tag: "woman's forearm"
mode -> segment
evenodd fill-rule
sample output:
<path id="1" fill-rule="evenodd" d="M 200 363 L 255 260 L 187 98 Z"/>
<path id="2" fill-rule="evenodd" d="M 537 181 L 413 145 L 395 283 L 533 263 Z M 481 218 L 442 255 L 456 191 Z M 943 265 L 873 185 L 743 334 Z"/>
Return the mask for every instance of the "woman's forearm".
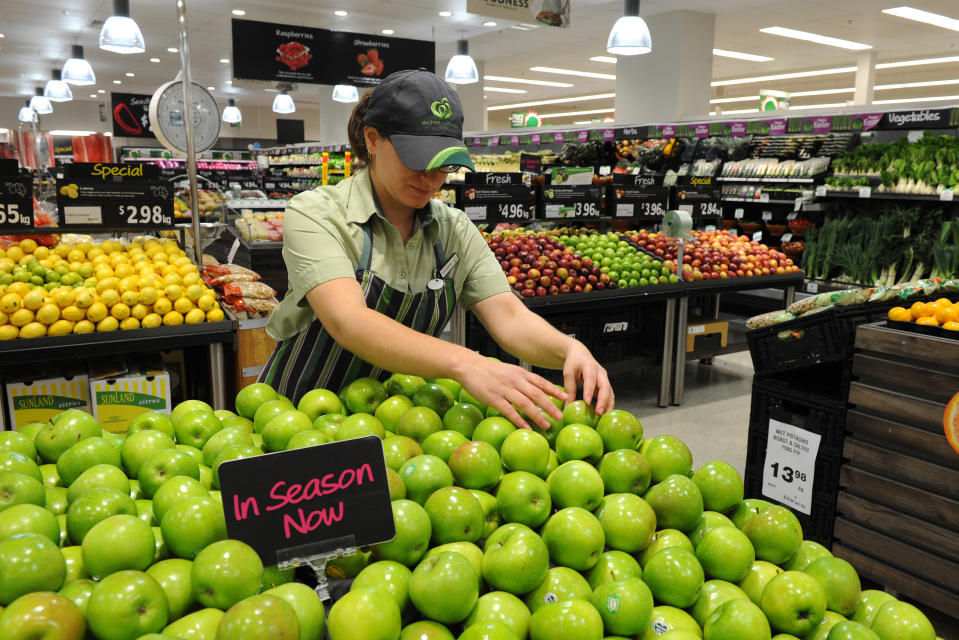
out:
<path id="1" fill-rule="evenodd" d="M 504 293 L 484 300 L 474 305 L 473 310 L 480 318 L 489 333 L 501 347 L 524 362 L 543 368 L 562 369 L 568 352 L 574 339 L 553 327 L 540 316 L 531 311 L 511 293 Z"/>

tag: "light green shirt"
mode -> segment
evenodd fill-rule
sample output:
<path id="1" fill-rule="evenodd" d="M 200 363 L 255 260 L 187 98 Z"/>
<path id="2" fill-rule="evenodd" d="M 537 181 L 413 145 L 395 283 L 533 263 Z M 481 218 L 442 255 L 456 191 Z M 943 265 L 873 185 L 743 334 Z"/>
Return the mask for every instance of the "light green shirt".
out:
<path id="1" fill-rule="evenodd" d="M 434 200 L 417 216 L 413 234 L 405 245 L 398 230 L 383 217 L 376 204 L 368 172 L 364 170 L 332 187 L 322 187 L 296 195 L 288 204 L 284 219 L 284 242 L 282 254 L 288 270 L 289 290 L 270 318 L 267 327 L 267 334 L 276 341 L 288 339 L 307 328 L 316 316 L 304 297 L 314 287 L 331 280 L 342 278 L 354 279 L 361 257 L 364 239 L 362 225 L 372 218 L 373 242 L 371 270 L 395 289 L 413 294 L 425 289 L 436 268 L 433 244 L 438 236 L 447 260 L 455 253 L 459 259 L 449 275 L 453 280 L 458 304 L 466 308 L 490 296 L 511 290 L 498 262 L 480 233 L 463 212 Z"/>

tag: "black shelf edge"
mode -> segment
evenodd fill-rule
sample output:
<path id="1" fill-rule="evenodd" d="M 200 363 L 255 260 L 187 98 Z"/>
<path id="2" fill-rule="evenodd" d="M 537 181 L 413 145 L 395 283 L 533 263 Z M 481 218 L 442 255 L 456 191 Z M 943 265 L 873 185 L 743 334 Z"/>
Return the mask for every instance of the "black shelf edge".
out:
<path id="1" fill-rule="evenodd" d="M 946 203 L 959 202 L 959 200 L 951 201 L 941 200 L 939 195 L 891 193 L 883 192 L 873 192 L 868 198 L 859 196 L 857 192 L 848 192 L 828 190 L 825 196 L 816 196 L 820 199 L 839 198 L 846 199 L 869 200 L 913 200 L 929 202 L 941 202 Z"/>

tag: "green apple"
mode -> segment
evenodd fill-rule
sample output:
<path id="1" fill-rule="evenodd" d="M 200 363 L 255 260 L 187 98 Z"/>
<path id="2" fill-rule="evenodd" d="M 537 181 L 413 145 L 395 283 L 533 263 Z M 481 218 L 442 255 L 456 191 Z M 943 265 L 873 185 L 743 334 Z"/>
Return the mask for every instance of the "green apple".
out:
<path id="1" fill-rule="evenodd" d="M 934 640 L 936 636 L 933 626 L 925 615 L 916 607 L 906 602 L 896 601 L 886 603 L 879 608 L 873 620 L 871 628 L 881 640 Z"/>
<path id="2" fill-rule="evenodd" d="M 500 452 L 503 464 L 508 471 L 524 471 L 543 478 L 549 461 L 550 446 L 545 437 L 536 432 L 526 429 L 520 429 L 510 433 L 503 442 Z"/>
<path id="3" fill-rule="evenodd" d="M 62 586 L 66 573 L 65 559 L 55 543 L 45 536 L 33 533 L 25 533 L 0 541 L 0 605 L 7 606 L 22 595 L 34 591 L 56 591 Z"/>
<path id="4" fill-rule="evenodd" d="M 198 410 L 188 412 L 179 416 L 179 418 L 173 418 L 174 429 L 177 442 L 190 445 L 202 450 L 203 446 L 210 437 L 223 428 L 222 422 L 210 411 Z"/>
<path id="5" fill-rule="evenodd" d="M 71 503 L 78 499 L 83 493 L 98 488 L 109 488 L 129 494 L 131 487 L 130 482 L 122 470 L 114 466 L 105 464 L 98 464 L 83 472 L 68 488 L 68 501 Z"/>
<path id="6" fill-rule="evenodd" d="M 57 469 L 56 464 L 44 464 L 39 466 L 42 478 L 42 484 L 46 487 L 65 487 L 66 485 L 62 480 Z"/>
<path id="7" fill-rule="evenodd" d="M 399 474 L 388 466 L 386 469 L 391 501 L 406 498 L 406 488 Z"/>
<path id="8" fill-rule="evenodd" d="M 607 412 L 599 418 L 596 424 L 596 431 L 601 437 L 604 444 L 604 449 L 608 452 L 619 450 L 634 450 L 639 448 L 643 441 L 643 429 L 639 420 L 627 411 L 615 409 Z"/>
<path id="9" fill-rule="evenodd" d="M 69 504 L 67 496 L 67 489 L 63 487 L 45 487 L 45 509 L 54 515 L 58 515 L 65 514 Z"/>
<path id="10" fill-rule="evenodd" d="M 382 560 L 369 565 L 360 572 L 353 581 L 350 589 L 375 588 L 385 589 L 393 599 L 401 612 L 405 612 L 409 604 L 409 580 L 412 573 L 407 566 L 391 560 Z"/>
<path id="11" fill-rule="evenodd" d="M 553 602 L 542 607 L 532 614 L 529 624 L 529 640 L 603 640 L 603 620 L 598 612 L 588 600 L 568 600 Z"/>
<path id="12" fill-rule="evenodd" d="M 455 636 L 443 625 L 437 622 L 422 620 L 413 623 L 403 628 L 400 633 L 399 640 L 456 640 Z"/>
<path id="13" fill-rule="evenodd" d="M 480 490 L 471 489 L 470 492 L 477 500 L 482 508 L 483 516 L 483 529 L 480 536 L 481 541 L 485 539 L 500 526 L 501 520 L 497 508 L 497 502 L 495 496 Z"/>
<path id="14" fill-rule="evenodd" d="M 37 463 L 23 455 L 13 451 L 0 451 L 0 473 L 9 472 L 14 472 L 29 476 L 41 482 L 44 482 L 44 477 Z"/>
<path id="15" fill-rule="evenodd" d="M 373 378 L 367 377 L 355 380 L 346 386 L 341 394 L 350 413 L 364 413 L 374 414 L 379 405 L 387 399 L 387 392 L 382 383 Z"/>
<path id="16" fill-rule="evenodd" d="M 283 599 L 274 595 L 260 594 L 239 601 L 227 610 L 217 626 L 216 640 L 264 638 L 274 638 L 278 640 L 296 640 L 301 636 L 296 611 Z"/>
<path id="17" fill-rule="evenodd" d="M 484 441 L 473 441 L 464 444 L 457 448 L 450 456 L 448 464 L 457 485 L 469 489 L 487 489 L 493 487 L 499 480 L 502 473 L 502 464 L 500 455 L 492 444 Z"/>
<path id="18" fill-rule="evenodd" d="M 335 440 L 345 440 L 362 437 L 371 436 L 375 436 L 381 439 L 385 438 L 386 432 L 380 420 L 374 416 L 367 413 L 354 413 L 341 422 L 336 429 Z M 269 425 L 264 431 L 265 438 L 269 429 Z"/>
<path id="19" fill-rule="evenodd" d="M 563 420 L 564 426 L 572 424 L 582 424 L 592 427 L 596 427 L 599 418 L 596 414 L 593 407 L 582 400 L 575 400 L 568 403 L 563 410 Z"/>
<path id="20" fill-rule="evenodd" d="M 661 551 L 649 559 L 643 570 L 643 577 L 658 602 L 682 608 L 690 607 L 698 600 L 705 579 L 703 570 L 694 554 L 679 547 L 670 547 Z"/>
<path id="21" fill-rule="evenodd" d="M 604 484 L 600 473 L 589 463 L 579 460 L 572 460 L 562 464 L 548 476 L 547 481 L 552 502 L 559 509 L 570 507 L 580 507 L 588 510 L 592 510 L 598 507 L 603 499 L 604 491 Z"/>
<path id="22" fill-rule="evenodd" d="M 519 598 L 512 594 L 504 591 L 493 591 L 480 596 L 476 604 L 464 623 L 466 627 L 485 622 L 499 622 L 507 626 L 512 632 L 516 638 L 526 638 L 531 614 L 527 606 Z"/>
<path id="23" fill-rule="evenodd" d="M 732 526 L 720 526 L 709 531 L 703 538 L 696 548 L 696 555 L 707 577 L 735 583 L 744 580 L 756 559 L 754 550 L 749 538 L 740 530 Z"/>
<path id="24" fill-rule="evenodd" d="M 466 618 L 477 602 L 479 579 L 473 566 L 463 555 L 453 552 L 446 552 L 427 557 L 413 570 L 409 583 L 409 593 L 412 604 L 427 618 L 444 623 L 453 623 L 460 622 Z"/>
<path id="25" fill-rule="evenodd" d="M 175 448 L 188 454 L 199 465 L 204 463 L 204 457 L 202 451 L 190 445 L 182 444 L 176 444 Z M 247 433 L 250 434 L 252 440 L 252 433 L 248 431 Z M 224 430 L 229 427 L 224 426 Z"/>
<path id="26" fill-rule="evenodd" d="M 241 541 L 228 539 L 214 542 L 198 552 L 194 558 L 191 573 L 192 588 L 198 602 L 205 607 L 213 607 L 225 610 L 242 600 L 257 593 L 262 583 L 263 573 L 262 562 L 254 550 Z"/>
<path id="27" fill-rule="evenodd" d="M 656 515 L 652 508 L 640 497 L 631 493 L 619 493 L 606 495 L 600 505 L 596 510 L 595 514 L 603 529 L 607 546 L 612 549 L 628 552 L 637 552 L 649 546 L 656 529 Z"/>
<path id="28" fill-rule="evenodd" d="M 166 625 L 168 617 L 168 607 L 166 597 L 162 588 L 152 577 L 140 571 L 127 570 L 117 572 L 107 576 L 95 585 L 87 604 L 86 617 L 91 631 L 101 640 L 118 640 L 138 637 L 149 633 L 158 632 Z"/>
<path id="29" fill-rule="evenodd" d="M 384 439 L 383 442 L 384 455 L 387 467 L 397 470 L 407 461 L 419 455 L 424 454 L 420 444 L 411 438 L 405 436 L 395 435 Z"/>
<path id="30" fill-rule="evenodd" d="M 790 633 L 801 637 L 811 632 L 821 623 L 826 611 L 826 592 L 816 579 L 803 572 L 787 571 L 773 577 L 764 587 L 760 601 L 760 606 L 774 629 L 781 632 Z"/>
<path id="31" fill-rule="evenodd" d="M 306 585 L 299 583 L 291 582 L 266 591 L 264 595 L 277 597 L 285 601 L 295 612 L 299 628 L 299 640 L 320 640 L 324 637 L 325 621 L 325 612 L 322 600 L 315 591 Z"/>
<path id="32" fill-rule="evenodd" d="M 19 453 L 27 458 L 36 462 L 38 454 L 32 438 L 20 431 L 0 431 L 0 450 Z"/>
<path id="33" fill-rule="evenodd" d="M 395 433 L 411 438 L 422 443 L 429 435 L 443 430 L 443 424 L 442 419 L 438 413 L 429 407 L 421 406 L 411 408 L 400 417 L 395 426 Z"/>
<path id="34" fill-rule="evenodd" d="M 832 628 L 841 623 L 847 621 L 845 617 L 835 612 L 827 610 L 820 624 L 811 632 L 804 637 L 804 640 L 827 640 L 829 634 Z"/>
<path id="35" fill-rule="evenodd" d="M 270 400 L 274 400 L 278 398 L 278 394 L 270 385 L 263 383 L 254 383 L 247 386 L 240 390 L 235 399 L 235 406 L 238 414 L 248 419 L 252 419 L 255 414 L 257 408 L 265 402 Z"/>
<path id="36" fill-rule="evenodd" d="M 59 544 L 61 534 L 59 525 L 55 514 L 37 504 L 18 504 L 10 507 L 0 512 L 0 541 L 21 534 L 29 533 L 42 535 L 55 544 Z"/>
<path id="37" fill-rule="evenodd" d="M 558 458 L 553 450 L 551 448 L 547 466 L 544 472 L 546 478 L 554 471 L 559 467 L 559 463 Z"/>
<path id="38" fill-rule="evenodd" d="M 588 600 L 592 594 L 592 590 L 585 578 L 579 572 L 566 567 L 558 566 L 550 569 L 542 583 L 535 589 L 526 595 L 524 599 L 526 605 L 531 613 L 548 604 L 560 600 Z"/>
<path id="39" fill-rule="evenodd" d="M 621 551 L 611 550 L 601 554 L 597 563 L 586 576 L 591 589 L 595 589 L 601 584 L 642 577 L 642 570 L 637 560 L 630 555 Z"/>
<path id="40" fill-rule="evenodd" d="M 102 432 L 100 425 L 93 416 L 86 412 L 74 409 L 70 409 L 55 416 L 50 424 L 44 427 L 35 437 L 34 444 L 41 460 L 48 463 L 56 463 L 60 455 L 77 442 L 83 439 L 100 436 Z"/>
<path id="41" fill-rule="evenodd" d="M 448 464 L 453 453 L 461 446 L 470 442 L 465 436 L 456 431 L 447 430 L 443 430 L 430 434 L 422 443 L 422 449 L 425 454 L 433 455 L 439 458 Z"/>
<path id="42" fill-rule="evenodd" d="M 343 412 L 343 406 L 336 394 L 329 390 L 325 389 L 313 389 L 302 396 L 297 405 L 297 409 L 307 415 L 311 422 L 315 421 L 319 416 L 329 414 L 339 414 Z M 250 418 L 253 416 L 244 416 Z"/>
<path id="43" fill-rule="evenodd" d="M 147 498 L 152 498 L 161 485 L 168 479 L 178 476 L 185 476 L 200 480 L 200 466 L 185 452 L 175 449 L 165 449 L 156 452 L 140 466 L 138 480 L 141 492 Z"/>
<path id="44" fill-rule="evenodd" d="M 328 443 L 332 440 L 322 432 L 314 430 L 310 430 L 297 433 L 287 442 L 287 450 L 306 448 Z M 392 469 L 388 470 L 395 473 Z"/>
<path id="45" fill-rule="evenodd" d="M 254 425 L 253 421 L 242 416 L 230 415 L 221 416 L 216 412 L 213 413 L 221 420 L 222 427 L 227 428 L 238 427 L 242 429 L 252 436 L 255 434 Z"/>
<path id="46" fill-rule="evenodd" d="M 152 501 L 154 519 L 158 522 L 162 522 L 163 517 L 172 506 L 187 498 L 194 497 L 206 497 L 209 493 L 196 478 L 180 475 L 168 479 L 155 491 Z"/>
<path id="47" fill-rule="evenodd" d="M 814 561 L 820 558 L 825 558 L 832 557 L 832 553 L 824 546 L 812 540 L 805 540 L 801 543 L 799 551 L 781 567 L 785 570 L 803 571 Z"/>
<path id="48" fill-rule="evenodd" d="M 312 430 L 312 422 L 306 414 L 293 408 L 279 414 L 270 419 L 261 431 L 263 437 L 265 449 L 271 452 L 282 451 L 286 450 L 289 441 L 296 433 Z"/>
<path id="49" fill-rule="evenodd" d="M 269 565 L 264 567 L 264 573 L 262 586 L 262 590 L 264 590 L 293 581 L 295 574 L 295 568 L 279 569 L 277 565 Z"/>
<path id="50" fill-rule="evenodd" d="M 248 431 L 242 427 L 224 427 L 223 429 L 212 435 L 203 446 L 201 453 L 201 458 L 198 462 L 211 467 L 220 453 L 227 447 L 234 444 L 240 444 L 249 446 L 253 446 L 253 441 Z"/>
<path id="51" fill-rule="evenodd" d="M 425 503 L 426 499 L 436 490 L 453 485 L 453 477 L 449 468 L 439 457 L 424 454 L 413 458 L 402 465 L 398 471 L 406 487 L 407 497 L 421 505 Z"/>
<path id="52" fill-rule="evenodd" d="M 457 398 L 462 390 L 462 386 L 458 381 L 447 378 L 427 378 L 426 383 L 435 384 L 446 388 L 451 394 L 453 398 Z"/>
<path id="53" fill-rule="evenodd" d="M 584 460 L 593 465 L 597 465 L 601 459 L 604 452 L 603 440 L 593 427 L 582 424 L 575 423 L 565 426 L 557 435 L 554 447 L 560 464 L 570 460 Z"/>
<path id="54" fill-rule="evenodd" d="M 636 640 L 659 640 L 661 636 L 670 638 L 669 633 L 679 634 L 684 632 L 698 638 L 702 638 L 702 629 L 690 615 L 681 609 L 666 605 L 654 606 L 649 625 L 643 633 L 636 636 Z M 686 637 L 681 636 L 681 640 L 687 640 Z"/>
<path id="55" fill-rule="evenodd" d="M 526 526 L 515 523 L 511 523 L 499 528 L 487 539 L 483 562 L 483 577 L 491 587 L 517 595 L 523 595 L 535 589 L 546 577 L 549 567 L 549 550 L 541 537 Z"/>
<path id="56" fill-rule="evenodd" d="M 689 537 L 695 548 L 699 544 L 705 535 L 713 529 L 722 526 L 734 527 L 735 526 L 729 518 L 719 512 L 711 511 L 704 511 L 702 518 L 695 528 L 689 532 Z"/>
<path id="57" fill-rule="evenodd" d="M 170 623 L 163 631 L 164 635 L 172 637 L 193 640 L 199 640 L 209 638 L 216 638 L 217 629 L 220 622 L 224 616 L 224 612 L 218 609 L 206 608 L 186 615 Z"/>
<path id="58" fill-rule="evenodd" d="M 213 408 L 205 402 L 198 400 L 190 399 L 179 403 L 171 412 L 171 420 L 175 425 L 179 418 L 188 413 L 195 411 L 205 411 L 209 413 L 213 413 Z"/>
<path id="59" fill-rule="evenodd" d="M 456 401 L 454 396 L 447 387 L 439 384 L 428 382 L 420 387 L 412 394 L 411 399 L 416 407 L 427 407 L 433 410 L 442 418 L 449 409 L 454 405 Z"/>
<path id="60" fill-rule="evenodd" d="M 350 554 L 337 557 L 332 559 L 327 562 L 326 571 L 327 576 L 339 579 L 351 578 L 355 578 L 359 572 L 369 565 L 372 554 L 371 551 L 358 550 Z"/>
<path id="61" fill-rule="evenodd" d="M 239 444 L 235 444 L 227 447 L 217 456 L 212 468 L 200 464 L 200 483 L 208 489 L 212 487 L 220 488 L 218 470 L 220 465 L 228 461 L 248 458 L 262 455 L 263 452 L 255 446 L 251 446 Z"/>
<path id="62" fill-rule="evenodd" d="M 780 567 L 765 561 L 759 560 L 754 562 L 750 567 L 745 578 L 737 583 L 737 584 L 754 604 L 760 605 L 762 593 L 768 582 L 774 577 L 784 572 Z"/>
<path id="63" fill-rule="evenodd" d="M 399 421 L 402 416 L 414 406 L 411 400 L 405 395 L 398 394 L 389 397 L 377 407 L 374 414 L 377 419 L 379 419 L 385 429 L 396 432 Z"/>
<path id="64" fill-rule="evenodd" d="M 769 624 L 760 608 L 747 599 L 733 599 L 719 606 L 710 616 L 703 627 L 704 637 L 709 640 L 770 640 L 771 632 Z"/>
<path id="65" fill-rule="evenodd" d="M 86 606 L 93 589 L 96 584 L 91 578 L 86 577 L 64 582 L 63 587 L 57 592 L 61 595 L 69 599 L 85 614 L 86 610 Z"/>
<path id="66" fill-rule="evenodd" d="M 136 502 L 126 493 L 106 488 L 98 488 L 88 491 L 70 503 L 66 516 L 68 535 L 71 542 L 76 545 L 81 544 L 88 531 L 97 523 L 109 517 L 120 514 L 137 515 Z"/>
<path id="67" fill-rule="evenodd" d="M 532 527 L 540 526 L 549 516 L 552 506 L 549 489 L 545 481 L 529 472 L 517 471 L 503 476 L 496 491 L 497 507 L 500 516 L 504 522 L 516 522 Z"/>
<path id="68" fill-rule="evenodd" d="M 410 500 L 395 500 L 391 503 L 396 534 L 392 540 L 373 546 L 373 556 L 381 560 L 392 560 L 409 567 L 416 565 L 427 552 L 432 530 L 431 521 L 429 515 L 424 508 L 417 503 Z"/>
<path id="69" fill-rule="evenodd" d="M 505 418 L 496 416 L 486 418 L 477 424 L 472 435 L 473 441 L 482 441 L 487 442 L 495 447 L 498 453 L 502 444 L 510 433 L 516 430 L 516 427 Z"/>
<path id="70" fill-rule="evenodd" d="M 591 512 L 578 507 L 569 507 L 559 511 L 549 518 L 543 528 L 542 537 L 549 550 L 551 562 L 582 571 L 590 570 L 597 562 L 605 547 L 605 536 L 602 524 Z"/>
<path id="71" fill-rule="evenodd" d="M 49 425 L 49 423 L 31 422 L 16 428 L 16 431 L 25 435 L 33 442 L 38 434 Z"/>
<path id="72" fill-rule="evenodd" d="M 457 431 L 464 435 L 467 439 L 472 439 L 473 433 L 476 427 L 484 418 L 483 413 L 475 406 L 471 404 L 462 402 L 458 402 L 451 407 L 443 416 L 443 425 L 444 429 Z"/>
<path id="73" fill-rule="evenodd" d="M 483 530 L 483 510 L 479 502 L 467 489 L 453 486 L 437 489 L 425 502 L 424 507 L 430 518 L 432 530 L 432 543 L 439 544 L 462 541 L 473 542 L 479 540 Z"/>
<path id="74" fill-rule="evenodd" d="M 693 462 L 692 455 L 685 443 L 673 436 L 667 435 L 659 435 L 645 441 L 641 447 L 640 451 L 650 464 L 651 474 L 651 479 L 654 484 L 662 481 L 669 476 L 676 474 L 684 476 L 690 476 Z"/>
<path id="75" fill-rule="evenodd" d="M 879 636 L 868 627 L 858 622 L 850 621 L 840 622 L 830 630 L 826 640 L 880 640 Z"/>
<path id="76" fill-rule="evenodd" d="M 252 419 L 254 424 L 254 433 L 261 434 L 266 425 L 275 417 L 287 411 L 294 409 L 292 403 L 285 399 L 281 398 L 274 399 L 263 402 L 257 409 Z"/>
<path id="77" fill-rule="evenodd" d="M 487 621 L 465 627 L 463 632 L 458 636 L 457 640 L 515 640 L 516 637 L 510 628 L 503 623 L 496 621 Z"/>
<path id="78" fill-rule="evenodd" d="M 54 640 L 83 640 L 86 627 L 84 616 L 79 607 L 69 599 L 60 594 L 45 592 L 37 592 L 23 595 L 0 613 L 0 637 L 9 640 L 27 640 L 31 639 Z"/>
<path id="79" fill-rule="evenodd" d="M 412 396 L 418 388 L 426 384 L 426 380 L 419 376 L 395 373 L 385 382 L 385 389 L 391 395 L 404 395 L 408 397 Z"/>
<path id="80" fill-rule="evenodd" d="M 336 440 L 336 432 L 340 424 L 345 420 L 347 416 L 340 414 L 326 414 L 315 419 L 312 426 L 314 430 L 320 431 L 326 435 L 332 440 Z M 255 436 L 260 434 L 253 434 Z"/>
<path id="81" fill-rule="evenodd" d="M 160 431 L 172 438 L 175 438 L 175 433 L 170 415 L 168 414 L 156 411 L 151 411 L 137 416 L 130 422 L 127 428 L 127 437 L 140 431 L 147 430 L 155 430 Z"/>
<path id="82" fill-rule="evenodd" d="M 721 605 L 731 600 L 740 599 L 749 600 L 748 596 L 736 585 L 722 580 L 709 580 L 704 583 L 699 597 L 694 605 L 688 611 L 700 626 L 704 625 L 712 613 Z"/>
<path id="83" fill-rule="evenodd" d="M 137 479 L 140 465 L 156 451 L 163 449 L 171 449 L 175 448 L 174 440 L 164 432 L 155 430 L 144 430 L 127 437 L 120 448 L 122 465 L 128 477 Z"/>
<path id="84" fill-rule="evenodd" d="M 60 550 L 64 558 L 66 570 L 64 581 L 64 586 L 70 582 L 83 579 L 91 578 L 84 565 L 82 555 L 82 547 L 78 546 L 62 546 Z"/>
<path id="85" fill-rule="evenodd" d="M 171 552 L 178 557 L 191 559 L 202 549 L 212 543 L 226 538 L 225 518 L 222 505 L 210 497 L 191 497 L 174 504 L 163 516 L 160 525 L 163 538 Z"/>
<path id="86" fill-rule="evenodd" d="M 91 437 L 78 442 L 62 453 L 56 464 L 58 474 L 63 484 L 67 487 L 72 483 L 85 471 L 96 465 L 105 464 L 119 468 L 121 464 L 120 449 L 110 441 L 100 437 Z"/>
<path id="87" fill-rule="evenodd" d="M 676 547 L 684 549 L 694 554 L 695 549 L 688 537 L 683 532 L 673 529 L 660 529 L 654 535 L 650 543 L 641 553 L 638 558 L 640 564 L 644 569 L 650 558 L 666 548 Z"/>
<path id="88" fill-rule="evenodd" d="M 797 518 L 788 508 L 777 505 L 773 505 L 764 509 L 746 523 L 742 530 L 749 538 L 753 545 L 757 559 L 764 560 L 776 564 L 782 564 L 791 558 L 799 549 L 803 539 L 802 528 Z"/>
<path id="89" fill-rule="evenodd" d="M 100 579 L 115 572 L 128 569 L 140 571 L 144 570 L 152 563 L 156 550 L 156 542 L 150 526 L 134 515 L 119 514 L 109 517 L 97 523 L 88 532 L 81 543 L 83 562 L 86 571 L 95 579 Z"/>
<path id="90" fill-rule="evenodd" d="M 692 476 L 703 497 L 705 509 L 722 513 L 726 513 L 736 508 L 743 500 L 744 489 L 741 477 L 734 467 L 723 461 L 713 461 L 707 463 L 695 471 Z"/>
<path id="91" fill-rule="evenodd" d="M 748 521 L 768 506 L 772 506 L 772 503 L 759 499 L 745 499 L 735 508 L 729 517 L 737 528 L 742 529 Z"/>
<path id="92" fill-rule="evenodd" d="M 896 601 L 895 597 L 883 591 L 869 589 L 862 591 L 860 597 L 860 601 L 851 619 L 864 625 L 870 628 L 878 610 L 886 603 Z"/>
<path id="93" fill-rule="evenodd" d="M 147 569 L 146 573 L 156 580 L 163 590 L 168 604 L 168 616 L 170 620 L 175 620 L 181 617 L 194 606 L 196 599 L 192 589 L 191 575 L 193 563 L 188 560 L 177 558 L 172 558 L 157 562 Z"/>
<path id="94" fill-rule="evenodd" d="M 698 488 L 692 480 L 684 475 L 673 474 L 654 485 L 645 493 L 644 498 L 656 513 L 658 526 L 662 528 L 677 529 L 684 532 L 692 531 L 699 523 L 703 514 L 703 500 Z"/>
<path id="95" fill-rule="evenodd" d="M 832 557 L 824 557 L 814 561 L 807 566 L 804 571 L 816 579 L 825 590 L 827 598 L 827 609 L 845 616 L 852 616 L 860 602 L 861 586 L 859 577 L 852 565 L 843 559 Z"/>
<path id="96" fill-rule="evenodd" d="M 43 507 L 46 500 L 46 491 L 42 482 L 31 476 L 11 471 L 0 472 L 0 512 L 16 505 L 23 504 L 32 504 Z"/>
<path id="97" fill-rule="evenodd" d="M 598 469 L 607 493 L 633 493 L 641 496 L 649 487 L 651 476 L 649 464 L 639 452 L 631 449 L 618 449 L 605 454 L 601 460 Z"/>
<path id="98" fill-rule="evenodd" d="M 650 622 L 654 605 L 652 595 L 647 585 L 640 578 L 631 578 L 625 580 L 601 584 L 592 593 L 590 601 L 602 618 L 606 634 L 627 635 L 632 636 L 643 632 Z"/>

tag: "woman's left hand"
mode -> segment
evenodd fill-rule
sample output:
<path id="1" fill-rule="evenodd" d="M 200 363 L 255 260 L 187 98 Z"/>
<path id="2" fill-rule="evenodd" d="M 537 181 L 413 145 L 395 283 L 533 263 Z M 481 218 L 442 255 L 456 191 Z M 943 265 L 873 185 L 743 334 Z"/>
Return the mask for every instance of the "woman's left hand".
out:
<path id="1" fill-rule="evenodd" d="M 563 373 L 565 388 L 570 400 L 575 399 L 578 381 L 583 383 L 583 400 L 590 405 L 595 397 L 596 402 L 595 409 L 597 414 L 601 415 L 614 408 L 614 395 L 606 371 L 595 359 L 582 343 L 573 339 L 567 352 L 563 369 Z"/>

